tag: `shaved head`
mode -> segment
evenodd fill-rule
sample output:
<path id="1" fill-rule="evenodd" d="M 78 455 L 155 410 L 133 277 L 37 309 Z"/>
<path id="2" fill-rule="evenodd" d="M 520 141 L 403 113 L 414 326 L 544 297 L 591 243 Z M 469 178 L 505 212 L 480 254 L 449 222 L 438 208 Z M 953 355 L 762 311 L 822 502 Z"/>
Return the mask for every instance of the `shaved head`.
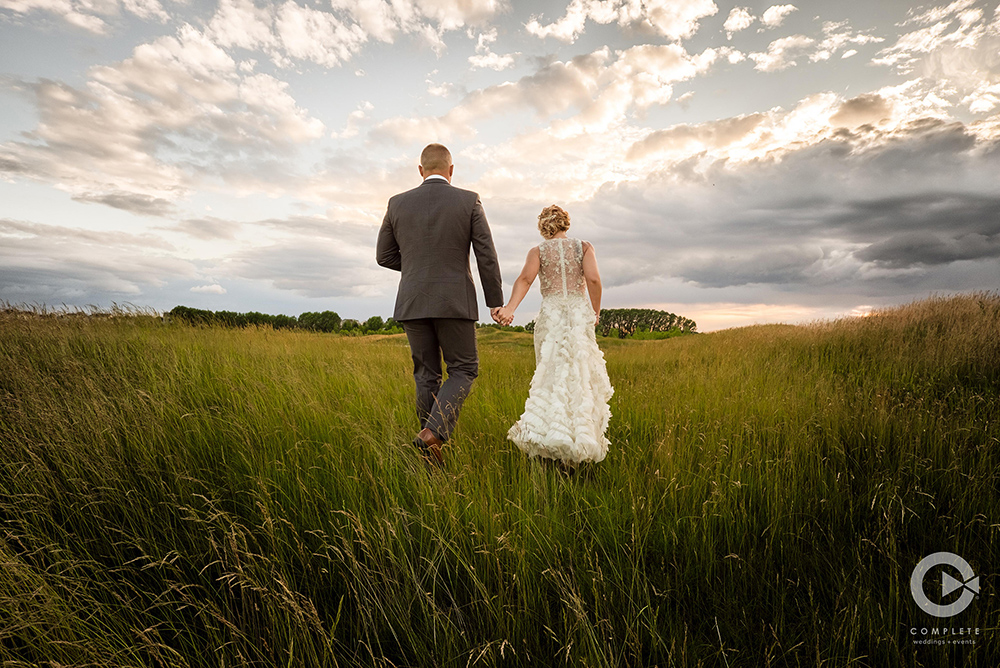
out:
<path id="1" fill-rule="evenodd" d="M 420 164 L 424 174 L 435 173 L 448 173 L 449 169 L 452 165 L 452 157 L 450 152 L 443 144 L 433 143 L 426 146 L 423 150 L 420 157 Z"/>

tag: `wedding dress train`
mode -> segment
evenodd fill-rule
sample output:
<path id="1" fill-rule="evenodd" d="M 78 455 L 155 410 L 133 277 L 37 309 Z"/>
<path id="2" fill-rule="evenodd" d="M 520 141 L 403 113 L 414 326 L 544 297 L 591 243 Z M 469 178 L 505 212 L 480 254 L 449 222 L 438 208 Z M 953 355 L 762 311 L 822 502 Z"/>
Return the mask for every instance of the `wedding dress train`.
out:
<path id="1" fill-rule="evenodd" d="M 587 293 L 583 270 L 583 244 L 579 239 L 557 238 L 543 241 L 539 246 L 540 262 L 539 274 L 542 302 L 534 330 L 536 367 L 523 414 L 508 432 L 508 438 L 527 454 L 561 460 L 572 464 L 588 461 L 598 462 L 604 459 L 610 444 L 605 435 L 610 417 L 609 401 L 613 392 L 607 373 L 603 352 L 597 346 L 594 328 L 594 312 Z"/>

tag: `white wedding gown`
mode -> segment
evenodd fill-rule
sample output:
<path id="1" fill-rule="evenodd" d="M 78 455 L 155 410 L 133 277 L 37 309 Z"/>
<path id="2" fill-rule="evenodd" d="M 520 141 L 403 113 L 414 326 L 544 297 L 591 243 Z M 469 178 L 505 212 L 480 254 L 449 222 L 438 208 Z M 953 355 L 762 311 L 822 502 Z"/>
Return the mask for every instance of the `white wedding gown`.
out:
<path id="1" fill-rule="evenodd" d="M 594 313 L 586 288 L 583 272 L 583 245 L 579 239 L 547 239 L 539 245 L 540 261 L 539 273 L 542 302 L 534 330 L 534 341 L 536 366 L 523 416 L 509 429 L 508 438 L 527 454 L 561 460 L 573 464 L 585 461 L 599 462 L 605 458 L 609 445 L 605 433 L 610 417 L 609 401 L 613 392 L 607 373 L 603 354 L 596 343 Z"/>

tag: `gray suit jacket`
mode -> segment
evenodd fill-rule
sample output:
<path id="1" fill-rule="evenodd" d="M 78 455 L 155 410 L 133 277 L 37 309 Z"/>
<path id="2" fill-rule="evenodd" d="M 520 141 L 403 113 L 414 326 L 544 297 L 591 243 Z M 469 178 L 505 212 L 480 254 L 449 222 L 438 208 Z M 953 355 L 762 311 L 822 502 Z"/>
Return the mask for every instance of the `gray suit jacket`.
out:
<path id="1" fill-rule="evenodd" d="M 487 305 L 491 308 L 503 305 L 502 281 L 493 240 L 478 194 L 454 187 L 444 180 L 433 178 L 424 181 L 419 187 L 391 197 L 378 237 L 376 259 L 379 265 L 402 272 L 393 317 L 397 321 L 425 318 L 453 318 L 478 320 L 478 303 L 469 260 L 470 245 L 475 254 Z"/>

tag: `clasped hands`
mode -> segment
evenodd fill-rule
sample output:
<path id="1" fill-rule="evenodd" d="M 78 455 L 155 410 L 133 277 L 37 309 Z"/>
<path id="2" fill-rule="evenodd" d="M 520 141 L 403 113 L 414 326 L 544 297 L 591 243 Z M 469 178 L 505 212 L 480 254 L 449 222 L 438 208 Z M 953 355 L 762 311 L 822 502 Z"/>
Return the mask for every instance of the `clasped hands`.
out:
<path id="1" fill-rule="evenodd" d="M 490 309 L 491 316 L 496 323 L 505 326 L 510 325 L 513 320 L 514 311 L 502 306 L 500 307 L 494 307 Z"/>

